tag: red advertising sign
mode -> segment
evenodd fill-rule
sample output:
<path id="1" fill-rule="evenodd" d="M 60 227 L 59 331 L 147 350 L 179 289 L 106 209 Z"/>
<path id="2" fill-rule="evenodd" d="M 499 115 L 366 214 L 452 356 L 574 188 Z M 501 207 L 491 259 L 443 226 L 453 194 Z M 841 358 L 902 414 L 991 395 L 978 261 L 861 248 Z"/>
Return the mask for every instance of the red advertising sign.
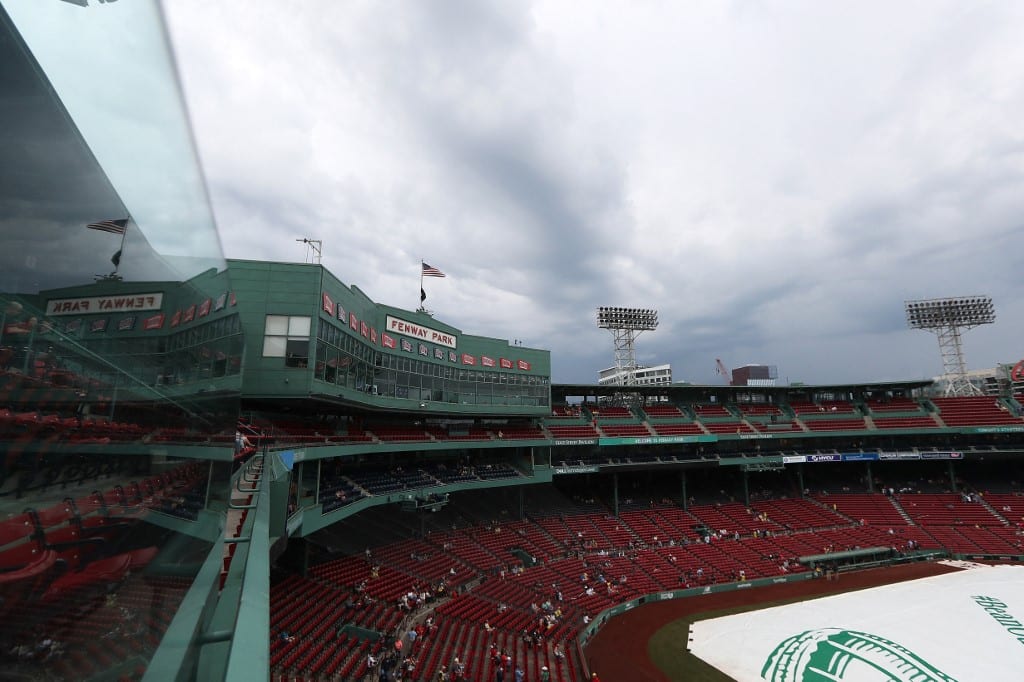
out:
<path id="1" fill-rule="evenodd" d="M 151 316 L 145 319 L 143 323 L 143 330 L 154 330 L 161 329 L 165 320 L 165 316 L 162 312 L 158 314 Z"/>

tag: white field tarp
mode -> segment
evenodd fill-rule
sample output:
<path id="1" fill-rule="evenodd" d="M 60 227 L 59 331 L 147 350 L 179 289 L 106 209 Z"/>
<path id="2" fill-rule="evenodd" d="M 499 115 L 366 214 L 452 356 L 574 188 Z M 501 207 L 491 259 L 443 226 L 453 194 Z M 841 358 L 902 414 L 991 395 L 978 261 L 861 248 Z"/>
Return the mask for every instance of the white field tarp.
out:
<path id="1" fill-rule="evenodd" d="M 697 622 L 692 625 L 690 647 L 694 654 L 740 682 L 876 682 L 887 680 L 914 682 L 986 682 L 1024 680 L 1024 566 L 993 566 L 958 572 Z"/>

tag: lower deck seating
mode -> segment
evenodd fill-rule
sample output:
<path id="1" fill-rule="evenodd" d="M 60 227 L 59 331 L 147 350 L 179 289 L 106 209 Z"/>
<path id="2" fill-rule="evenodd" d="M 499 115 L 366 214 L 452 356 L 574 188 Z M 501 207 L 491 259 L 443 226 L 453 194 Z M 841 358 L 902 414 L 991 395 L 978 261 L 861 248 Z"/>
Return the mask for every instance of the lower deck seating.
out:
<path id="1" fill-rule="evenodd" d="M 798 562 L 799 557 L 871 547 L 889 547 L 896 551 L 943 548 L 961 553 L 1020 553 L 1024 537 L 990 512 L 982 501 L 966 502 L 960 495 L 886 495 L 878 493 L 841 493 L 806 499 L 771 499 L 754 501 L 749 508 L 739 503 L 693 505 L 687 511 L 668 504 L 626 510 L 619 516 L 570 507 L 557 514 L 434 532 L 421 539 L 403 540 L 375 549 L 371 555 L 340 558 L 314 566 L 309 579 L 290 576 L 275 579 L 272 594 L 272 669 L 274 674 L 302 677 L 364 675 L 373 643 L 350 635 L 327 636 L 349 623 L 380 631 L 393 631 L 405 614 L 397 604 L 408 591 L 451 579 L 456 596 L 431 612 L 433 629 L 410 648 L 418 676 L 434 680 L 440 667 L 459 662 L 473 679 L 491 679 L 497 674 L 490 647 L 508 651 L 515 665 L 538 677 L 543 665 L 551 671 L 551 679 L 582 682 L 584 669 L 575 640 L 583 621 L 612 606 L 645 594 L 717 583 L 775 577 L 810 570 Z M 1012 507 L 1021 498 L 990 496 L 991 501 Z M 939 509 L 973 522 L 956 523 L 957 516 L 932 517 Z M 282 632 L 299 635 L 294 642 L 277 641 Z M 539 563 L 524 563 L 520 549 Z"/>
<path id="2" fill-rule="evenodd" d="M 924 526 L 962 526 L 967 525 L 994 526 L 1004 523 L 979 501 L 966 501 L 963 496 L 955 493 L 935 494 L 901 494 L 898 499 L 899 504 L 916 524 Z"/>

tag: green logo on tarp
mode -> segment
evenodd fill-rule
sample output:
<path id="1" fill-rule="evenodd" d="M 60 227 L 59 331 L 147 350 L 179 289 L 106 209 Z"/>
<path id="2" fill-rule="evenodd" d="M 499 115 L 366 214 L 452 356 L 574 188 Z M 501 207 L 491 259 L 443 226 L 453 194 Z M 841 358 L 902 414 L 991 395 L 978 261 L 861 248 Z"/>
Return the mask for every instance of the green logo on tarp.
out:
<path id="1" fill-rule="evenodd" d="M 834 628 L 825 628 L 807 631 L 784 640 L 773 650 L 761 671 L 762 678 L 768 682 L 834 682 L 838 680 L 917 682 L 957 682 L 953 678 L 941 672 L 904 647 L 872 634 Z"/>

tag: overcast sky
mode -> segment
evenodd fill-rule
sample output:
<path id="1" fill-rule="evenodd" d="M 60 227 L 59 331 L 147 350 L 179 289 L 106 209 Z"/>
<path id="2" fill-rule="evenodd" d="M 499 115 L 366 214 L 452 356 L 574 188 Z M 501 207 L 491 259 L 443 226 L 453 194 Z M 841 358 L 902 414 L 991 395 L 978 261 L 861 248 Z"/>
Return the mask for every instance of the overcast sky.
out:
<path id="1" fill-rule="evenodd" d="M 661 327 L 638 337 L 639 362 L 671 362 L 676 380 L 720 384 L 714 364 L 776 363 L 780 379 L 813 383 L 916 379 L 942 372 L 935 335 L 906 328 L 904 300 L 987 294 L 996 302 L 997 322 L 964 335 L 970 369 L 1024 358 L 1024 2 L 611 2 L 438 0 L 433 2 L 247 0 L 243 3 L 167 2 L 168 21 L 226 256 L 302 262 L 307 252 L 297 238 L 323 240 L 323 265 L 379 302 L 411 309 L 417 306 L 421 258 L 449 276 L 426 280 L 427 304 L 437 318 L 475 334 L 513 339 L 551 350 L 554 382 L 590 382 L 615 360 L 611 334 L 596 327 L 595 307 L 605 305 L 657 308 Z"/>

